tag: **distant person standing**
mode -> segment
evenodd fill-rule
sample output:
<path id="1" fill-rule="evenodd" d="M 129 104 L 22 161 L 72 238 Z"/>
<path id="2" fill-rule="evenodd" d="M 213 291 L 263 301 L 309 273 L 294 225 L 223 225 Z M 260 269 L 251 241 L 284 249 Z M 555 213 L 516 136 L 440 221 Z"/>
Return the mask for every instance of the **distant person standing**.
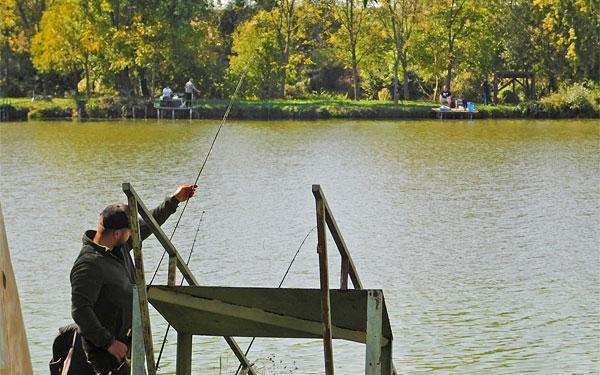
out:
<path id="1" fill-rule="evenodd" d="M 490 95 L 490 85 L 487 77 L 484 77 L 483 83 L 481 85 L 482 89 L 483 87 L 484 95 L 484 105 L 487 106 L 488 104 L 489 99 Z"/>
<path id="2" fill-rule="evenodd" d="M 188 82 L 185 85 L 184 99 L 186 108 L 187 107 L 191 107 L 192 103 L 193 95 L 193 90 L 199 93 L 201 92 L 197 89 L 196 89 L 193 83 L 193 79 L 191 77 Z"/>

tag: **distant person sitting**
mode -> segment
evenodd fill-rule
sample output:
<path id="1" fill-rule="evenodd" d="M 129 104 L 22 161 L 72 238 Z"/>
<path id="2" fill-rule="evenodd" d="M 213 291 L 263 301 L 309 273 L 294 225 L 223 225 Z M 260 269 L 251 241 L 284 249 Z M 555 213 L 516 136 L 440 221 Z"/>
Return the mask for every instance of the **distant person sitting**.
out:
<path id="1" fill-rule="evenodd" d="M 448 90 L 446 84 L 445 86 L 444 84 L 443 89 L 440 94 L 439 101 L 440 99 L 440 105 L 444 105 L 445 103 L 449 106 L 451 106 L 452 100 L 452 96 L 450 91 Z"/>
<path id="2" fill-rule="evenodd" d="M 185 85 L 185 91 L 184 96 L 185 106 L 187 107 L 191 107 L 192 102 L 193 98 L 193 90 L 199 93 L 201 92 L 197 89 L 196 89 L 193 83 L 193 79 L 191 77 L 188 82 Z"/>
<path id="3" fill-rule="evenodd" d="M 170 87 L 168 86 L 167 86 L 163 89 L 162 94 L 162 99 L 171 99 L 172 95 L 172 91 Z"/>
<path id="4" fill-rule="evenodd" d="M 162 90 L 162 94 L 160 98 L 160 103 L 161 107 L 167 107 L 171 106 L 172 100 L 172 91 L 169 86 L 167 86 Z"/>

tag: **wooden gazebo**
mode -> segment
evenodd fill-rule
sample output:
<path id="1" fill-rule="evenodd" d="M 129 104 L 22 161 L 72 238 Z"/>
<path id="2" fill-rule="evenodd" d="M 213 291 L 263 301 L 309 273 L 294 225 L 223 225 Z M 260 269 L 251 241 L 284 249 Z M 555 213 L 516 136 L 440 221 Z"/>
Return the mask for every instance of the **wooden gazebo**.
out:
<path id="1" fill-rule="evenodd" d="M 500 71 L 495 73 L 494 80 L 494 93 L 493 100 L 496 105 L 498 102 L 498 92 L 512 83 L 513 87 L 513 92 L 516 96 L 516 87 L 515 83 L 519 83 L 525 90 L 528 99 L 536 100 L 535 76 L 535 72 Z M 504 81 L 508 79 L 508 83 Z"/>

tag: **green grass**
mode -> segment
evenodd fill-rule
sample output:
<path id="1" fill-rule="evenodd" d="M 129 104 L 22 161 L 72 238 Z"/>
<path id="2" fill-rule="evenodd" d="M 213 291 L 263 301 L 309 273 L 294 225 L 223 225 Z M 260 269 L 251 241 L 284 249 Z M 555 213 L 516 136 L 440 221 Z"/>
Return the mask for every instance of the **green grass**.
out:
<path id="1" fill-rule="evenodd" d="M 390 101 L 361 100 L 363 101 L 327 99 L 293 100 L 252 100 L 236 99 L 233 103 L 229 118 L 261 120 L 278 119 L 316 119 L 339 118 L 376 119 L 431 118 L 431 108 L 439 107 L 439 103 L 430 101 L 406 101 L 395 104 Z M 86 103 L 82 116 L 89 118 L 128 118 L 132 116 L 134 106 L 138 119 L 146 114 L 151 118 L 157 117 L 152 101 L 144 98 L 123 98 L 104 96 L 97 96 Z M 40 100 L 32 102 L 30 98 L 9 98 L 7 99 L 17 110 L 17 118 L 41 119 L 46 118 L 76 118 L 79 114 L 77 100 L 73 98 L 55 98 L 49 101 Z M 526 112 L 523 105 L 511 106 L 505 105 L 485 106 L 481 103 L 474 103 L 480 118 L 501 118 L 540 117 L 540 109 L 532 116 L 533 111 Z M 200 99 L 194 101 L 195 118 L 221 119 L 231 101 L 225 99 Z M 177 118 L 189 118 L 189 114 L 184 111 L 177 111 Z M 548 112 L 546 117 L 552 117 L 552 113 Z"/>

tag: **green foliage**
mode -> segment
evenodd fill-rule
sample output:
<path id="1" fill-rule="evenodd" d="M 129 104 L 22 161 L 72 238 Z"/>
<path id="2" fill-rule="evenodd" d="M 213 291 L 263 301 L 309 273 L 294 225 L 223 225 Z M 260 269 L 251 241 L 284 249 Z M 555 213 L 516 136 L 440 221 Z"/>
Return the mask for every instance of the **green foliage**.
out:
<path id="1" fill-rule="evenodd" d="M 564 87 L 557 92 L 550 95 L 548 97 L 542 98 L 541 102 L 545 105 L 558 113 L 560 117 L 587 117 L 597 115 L 599 110 L 597 102 L 600 97 L 600 88 L 591 89 L 587 88 L 583 83 L 577 83 L 570 86 Z"/>
<path id="2" fill-rule="evenodd" d="M 520 101 L 519 96 L 518 94 L 513 92 L 512 88 L 508 88 L 503 90 L 499 93 L 499 102 L 503 104 L 510 105 L 515 105 L 519 103 Z"/>
<path id="3" fill-rule="evenodd" d="M 361 98 L 375 100 L 385 88 L 393 94 L 394 70 L 398 47 L 407 64 L 410 97 L 434 98 L 451 71 L 451 90 L 462 97 L 479 101 L 482 96 L 481 81 L 483 76 L 501 70 L 535 71 L 538 94 L 546 95 L 549 110 L 575 114 L 590 111 L 587 102 L 577 98 L 563 99 L 578 91 L 572 82 L 600 81 L 600 60 L 598 54 L 600 19 L 599 8 L 590 0 L 544 0 L 483 2 L 475 0 L 438 1 L 430 0 L 385 0 L 365 6 L 359 1 L 233 0 L 218 10 L 205 1 L 172 0 L 109 1 L 103 0 L 0 0 L 0 92 L 4 95 L 59 94 L 76 95 L 75 88 L 89 74 L 92 91 L 99 93 L 146 95 L 148 90 L 169 86 L 180 93 L 186 81 L 192 77 L 203 98 L 225 98 L 230 96 L 249 62 L 248 73 L 242 85 L 242 96 L 249 98 L 273 98 L 283 96 L 293 98 L 353 97 L 354 75 L 358 80 Z M 511 93 L 502 93 L 501 100 L 517 103 Z M 528 104 L 523 107 L 543 111 L 542 104 Z M 571 89 L 562 88 L 555 99 L 551 94 L 567 84 Z M 404 80 L 400 63 L 398 80 Z"/>
<path id="4" fill-rule="evenodd" d="M 382 88 L 378 93 L 378 100 L 381 101 L 390 101 L 392 100 L 392 96 L 389 89 L 385 88 Z"/>

